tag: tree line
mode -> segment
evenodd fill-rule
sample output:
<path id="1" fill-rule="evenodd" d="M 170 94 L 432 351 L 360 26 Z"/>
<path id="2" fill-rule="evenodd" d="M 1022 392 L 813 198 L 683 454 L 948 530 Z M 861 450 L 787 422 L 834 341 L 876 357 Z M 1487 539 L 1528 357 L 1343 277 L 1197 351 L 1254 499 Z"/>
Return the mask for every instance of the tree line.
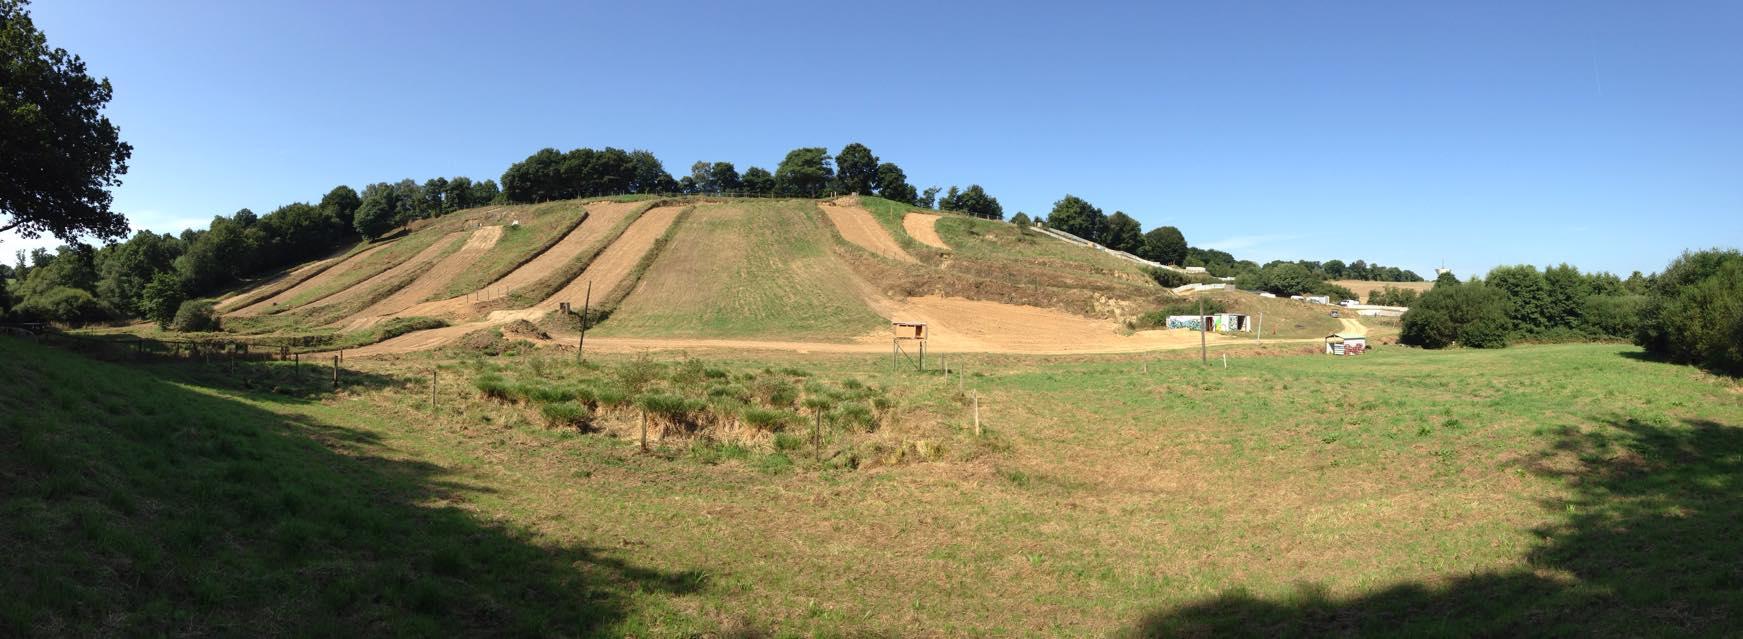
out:
<path id="1" fill-rule="evenodd" d="M 957 211 L 994 219 L 1003 219 L 1003 208 L 980 186 L 916 189 L 896 163 L 881 160 L 866 145 L 857 142 L 848 144 L 832 157 L 826 147 L 802 147 L 790 150 L 772 170 L 752 165 L 741 172 L 733 162 L 701 160 L 691 165 L 689 174 L 675 179 L 652 153 L 611 148 L 600 150 L 581 148 L 563 152 L 547 147 L 510 166 L 501 178 L 506 203 L 529 203 L 594 196 L 644 193 L 655 194 L 800 197 L 815 198 L 846 194 L 874 195 L 913 206 Z"/>
<path id="2" fill-rule="evenodd" d="M 1584 273 L 1567 264 L 1540 269 L 1529 265 L 1503 266 L 1491 270 L 1485 277 L 1463 281 L 1444 273 L 1403 318 L 1402 342 L 1431 349 L 1457 345 L 1475 348 L 1500 348 L 1521 341 L 1630 340 L 1671 361 L 1696 364 L 1731 374 L 1743 374 L 1743 256 L 1735 250 L 1709 250 L 1687 253 L 1673 261 L 1662 273 L 1648 276 L 1635 272 L 1625 279 L 1609 273 Z"/>
<path id="3" fill-rule="evenodd" d="M 361 195 L 349 186 L 334 187 L 316 204 L 300 202 L 280 206 L 262 217 L 246 207 L 229 216 L 215 216 L 206 229 L 187 229 L 177 235 L 140 230 L 126 240 L 97 247 L 74 241 L 49 252 L 45 248 L 16 254 L 16 263 L 0 273 L 11 285 L 0 286 L 0 311 L 13 320 L 83 322 L 130 317 L 148 318 L 167 328 L 187 300 L 311 259 L 363 238 L 375 238 L 403 224 L 495 201 L 500 196 L 494 180 L 475 181 L 463 176 L 367 185 Z"/>

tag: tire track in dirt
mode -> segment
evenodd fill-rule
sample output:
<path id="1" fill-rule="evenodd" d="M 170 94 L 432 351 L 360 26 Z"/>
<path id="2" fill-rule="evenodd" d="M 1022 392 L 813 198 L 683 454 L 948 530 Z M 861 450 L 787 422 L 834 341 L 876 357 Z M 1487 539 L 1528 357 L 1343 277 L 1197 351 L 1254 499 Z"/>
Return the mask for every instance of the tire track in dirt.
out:
<path id="1" fill-rule="evenodd" d="M 504 288 L 509 292 L 536 281 L 552 271 L 576 258 L 646 202 L 598 202 L 585 204 L 588 219 L 568 234 L 565 238 L 531 261 L 488 286 L 491 288 Z"/>
<path id="2" fill-rule="evenodd" d="M 409 259 L 350 287 L 303 307 L 310 308 L 341 303 L 367 293 L 376 286 L 402 278 L 412 271 L 440 258 L 449 247 L 466 232 L 458 231 L 446 234 Z"/>
<path id="3" fill-rule="evenodd" d="M 918 242 L 943 250 L 951 250 L 936 231 L 936 223 L 940 215 L 911 212 L 904 215 L 902 221 L 904 230 Z"/>
<path id="4" fill-rule="evenodd" d="M 613 292 L 666 231 L 687 206 L 664 206 L 648 210 L 638 218 L 578 276 L 567 285 L 536 306 L 549 310 L 565 300 L 574 305 L 581 305 L 590 281 L 596 299 L 604 299 Z"/>
<path id="5" fill-rule="evenodd" d="M 215 306 L 215 310 L 226 313 L 231 311 L 241 303 L 254 297 L 256 293 L 287 283 L 293 286 L 344 259 L 345 255 L 341 255 L 312 262 L 253 287 L 249 290 L 236 293 L 223 299 Z"/>
<path id="6" fill-rule="evenodd" d="M 329 325 L 334 326 L 344 325 L 347 330 L 355 330 L 368 327 L 416 304 L 421 300 L 445 288 L 449 282 L 466 270 L 481 256 L 492 248 L 501 237 L 504 229 L 498 225 L 481 227 L 473 232 L 460 249 L 444 257 L 431 268 L 405 287 L 352 316 Z"/>
<path id="7" fill-rule="evenodd" d="M 343 261 L 302 282 L 268 298 L 228 313 L 230 315 L 241 317 L 255 316 L 270 311 L 279 304 L 294 298 L 304 292 L 323 285 L 335 278 L 346 273 L 355 268 L 375 253 L 390 245 L 389 242 L 361 251 L 343 259 Z"/>
<path id="8" fill-rule="evenodd" d="M 833 202 L 820 202 L 816 205 L 821 209 L 844 238 L 854 244 L 890 259 L 911 263 L 919 262 L 904 250 L 870 212 L 856 204 L 844 205 Z"/>

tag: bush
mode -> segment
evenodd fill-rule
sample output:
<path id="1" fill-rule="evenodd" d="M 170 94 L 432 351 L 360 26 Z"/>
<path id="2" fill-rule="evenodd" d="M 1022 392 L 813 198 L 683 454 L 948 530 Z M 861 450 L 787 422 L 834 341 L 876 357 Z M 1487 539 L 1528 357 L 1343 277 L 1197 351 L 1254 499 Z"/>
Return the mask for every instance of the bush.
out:
<path id="1" fill-rule="evenodd" d="M 1587 298 L 1580 311 L 1581 323 L 1585 333 L 1593 337 L 1626 339 L 1631 338 L 1639 331 L 1640 319 L 1646 306 L 1648 298 L 1643 295 L 1595 295 Z"/>
<path id="2" fill-rule="evenodd" d="M 1676 362 L 1700 365 L 1716 371 L 1743 376 L 1743 255 L 1734 250 L 1711 250 L 1695 253 L 1685 253 L 1660 274 L 1648 293 L 1635 341 L 1651 352 Z"/>
<path id="3" fill-rule="evenodd" d="M 789 425 L 799 421 L 799 416 L 787 411 L 763 409 L 751 407 L 743 410 L 741 416 L 744 423 L 756 429 L 771 432 L 779 432 Z"/>
<path id="4" fill-rule="evenodd" d="M 206 301 L 190 300 L 182 303 L 178 309 L 172 322 L 172 329 L 179 332 L 212 332 L 220 329 L 220 320 L 211 302 Z"/>
<path id="5" fill-rule="evenodd" d="M 561 401 L 541 405 L 541 412 L 548 424 L 554 427 L 575 427 L 584 426 L 590 423 L 592 414 L 586 405 L 571 401 Z"/>
<path id="6" fill-rule="evenodd" d="M 1507 295 L 1501 290 L 1478 284 L 1437 288 L 1422 297 L 1421 302 L 1403 315 L 1400 342 L 1430 348 L 1442 348 L 1453 343 L 1476 348 L 1498 348 L 1506 346 L 1507 334 L 1512 328 Z"/>
<path id="7" fill-rule="evenodd" d="M 70 287 L 58 286 L 29 297 L 15 308 L 16 315 L 21 318 L 68 323 L 81 323 L 105 319 L 109 314 L 101 303 L 90 293 L 84 290 Z"/>
<path id="8" fill-rule="evenodd" d="M 1172 270 L 1152 267 L 1145 267 L 1144 272 L 1150 276 L 1156 283 L 1165 288 L 1174 288 L 1188 284 L 1192 281 L 1187 274 Z"/>

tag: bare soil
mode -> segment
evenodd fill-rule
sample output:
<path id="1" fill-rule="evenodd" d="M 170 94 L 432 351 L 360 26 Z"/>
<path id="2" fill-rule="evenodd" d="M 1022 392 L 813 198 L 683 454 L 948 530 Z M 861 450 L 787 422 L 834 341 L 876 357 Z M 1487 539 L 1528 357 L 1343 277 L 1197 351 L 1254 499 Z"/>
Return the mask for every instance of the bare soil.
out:
<path id="1" fill-rule="evenodd" d="M 1329 283 L 1344 287 L 1357 294 L 1362 302 L 1366 303 L 1369 292 L 1378 289 L 1383 289 L 1389 286 L 1394 288 L 1414 290 L 1420 293 L 1424 293 L 1433 288 L 1434 282 L 1390 282 L 1359 280 L 1334 280 Z"/>
<path id="2" fill-rule="evenodd" d="M 322 306 L 344 302 L 367 292 L 375 287 L 404 277 L 414 270 L 422 267 L 426 264 L 438 259 L 445 250 L 466 232 L 456 231 L 445 235 L 409 259 L 348 288 L 306 306 Z"/>
<path id="3" fill-rule="evenodd" d="M 943 250 L 950 250 L 950 248 L 939 235 L 936 230 L 935 225 L 940 215 L 911 212 L 903 216 L 902 223 L 905 231 L 916 240 L 924 244 Z"/>
<path id="4" fill-rule="evenodd" d="M 580 305 L 591 281 L 594 299 L 604 299 L 618 286 L 666 231 L 685 206 L 666 206 L 652 209 L 644 213 L 614 242 L 593 261 L 585 271 L 563 288 L 535 307 L 547 310 L 554 308 L 561 302 L 566 301 Z"/>
<path id="5" fill-rule="evenodd" d="M 536 281 L 551 271 L 575 259 L 628 216 L 632 212 L 644 204 L 640 202 L 622 202 L 602 201 L 585 204 L 588 218 L 550 249 L 492 284 L 488 288 L 502 288 L 511 293 L 516 289 Z"/>
<path id="6" fill-rule="evenodd" d="M 368 327 L 416 304 L 420 300 L 446 288 L 450 281 L 466 270 L 482 255 L 491 249 L 502 236 L 503 227 L 499 225 L 481 227 L 472 234 L 460 249 L 445 257 L 407 286 L 352 316 L 332 325 L 345 325 L 347 330 L 356 330 Z"/>
<path id="7" fill-rule="evenodd" d="M 832 202 L 819 202 L 818 205 L 845 239 L 850 242 L 886 258 L 909 263 L 919 263 L 916 259 L 904 250 L 870 212 L 856 204 L 849 204 L 845 199 Z"/>
<path id="8" fill-rule="evenodd" d="M 352 255 L 341 262 L 314 276 L 269 298 L 233 311 L 227 314 L 242 317 L 253 316 L 269 312 L 279 304 L 295 297 L 305 291 L 323 285 L 327 282 L 347 272 L 366 260 L 376 252 L 386 247 L 387 242 L 377 246 L 369 248 Z"/>
<path id="9" fill-rule="evenodd" d="M 229 312 L 258 293 L 282 286 L 286 289 L 300 283 L 313 273 L 330 266 L 343 259 L 346 251 L 341 250 L 339 255 L 312 262 L 252 287 L 246 290 L 238 291 L 224 297 L 214 308 L 220 312 Z"/>

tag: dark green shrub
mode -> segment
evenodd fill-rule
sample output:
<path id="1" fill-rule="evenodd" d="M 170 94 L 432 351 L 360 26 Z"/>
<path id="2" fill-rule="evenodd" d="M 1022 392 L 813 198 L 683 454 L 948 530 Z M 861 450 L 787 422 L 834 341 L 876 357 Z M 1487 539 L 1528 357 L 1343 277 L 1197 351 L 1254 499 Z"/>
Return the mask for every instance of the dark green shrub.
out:
<path id="1" fill-rule="evenodd" d="M 868 432 L 875 430 L 877 423 L 872 411 L 866 405 L 856 402 L 848 402 L 838 405 L 830 414 L 830 419 L 836 424 L 846 427 Z"/>
<path id="2" fill-rule="evenodd" d="M 81 289 L 61 286 L 52 288 L 27 298 L 13 310 L 18 318 L 70 323 L 80 323 L 105 319 L 109 314 L 100 302 L 90 293 Z"/>
<path id="3" fill-rule="evenodd" d="M 753 407 L 747 407 L 741 413 L 741 418 L 745 424 L 757 429 L 772 432 L 778 432 L 790 425 L 800 421 L 799 416 L 787 411 L 765 409 Z"/>
<path id="4" fill-rule="evenodd" d="M 1508 333 L 1512 328 L 1507 294 L 1498 289 L 1475 283 L 1463 285 L 1437 288 L 1422 297 L 1420 303 L 1404 314 L 1400 342 L 1427 348 L 1441 348 L 1453 343 L 1479 348 L 1499 348 L 1505 346 Z"/>
<path id="5" fill-rule="evenodd" d="M 512 397 L 510 385 L 505 379 L 498 375 L 490 373 L 478 377 L 474 382 L 477 389 L 487 397 L 499 400 L 507 400 Z"/>
<path id="6" fill-rule="evenodd" d="M 178 309 L 172 322 L 172 329 L 179 332 L 209 332 L 219 330 L 220 326 L 219 318 L 211 302 L 205 301 L 191 300 L 183 302 Z"/>
<path id="7" fill-rule="evenodd" d="M 1695 364 L 1720 372 L 1743 376 L 1743 255 L 1735 250 L 1710 250 L 1682 255 L 1656 278 L 1648 292 L 1635 342 L 1652 352 L 1676 362 Z"/>
<path id="8" fill-rule="evenodd" d="M 1585 333 L 1593 337 L 1625 339 L 1632 338 L 1639 330 L 1641 317 L 1647 304 L 1647 297 L 1643 295 L 1594 295 L 1587 298 L 1580 311 L 1582 327 Z"/>
<path id="9" fill-rule="evenodd" d="M 1174 288 L 1185 285 L 1193 281 L 1187 274 L 1172 270 L 1153 267 L 1144 267 L 1144 272 L 1148 275 L 1159 285 L 1165 288 Z"/>
<path id="10" fill-rule="evenodd" d="M 799 396 L 799 390 L 797 386 L 784 380 L 775 378 L 758 378 L 753 382 L 750 390 L 757 400 L 769 406 L 782 408 L 793 406 Z"/>
<path id="11" fill-rule="evenodd" d="M 577 427 L 584 426 L 590 423 L 592 416 L 592 412 L 586 405 L 571 401 L 560 401 L 541 405 L 541 412 L 548 424 L 554 427 Z"/>

